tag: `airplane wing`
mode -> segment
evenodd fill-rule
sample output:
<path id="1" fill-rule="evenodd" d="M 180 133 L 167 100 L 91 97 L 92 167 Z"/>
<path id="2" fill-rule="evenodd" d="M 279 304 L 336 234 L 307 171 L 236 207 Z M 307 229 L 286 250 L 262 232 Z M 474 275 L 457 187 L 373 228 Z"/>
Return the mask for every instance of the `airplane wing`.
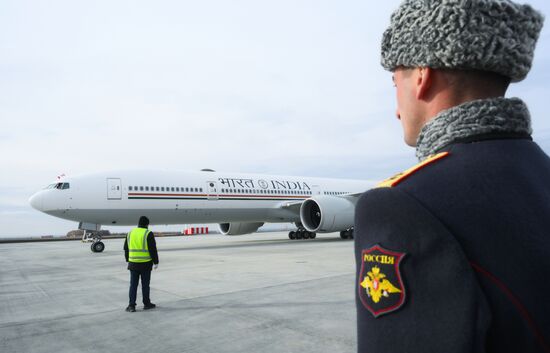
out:
<path id="1" fill-rule="evenodd" d="M 277 206 L 280 208 L 287 209 L 297 213 L 299 215 L 301 204 L 302 206 L 303 200 L 299 200 L 301 201 L 289 201 L 283 202 Z M 360 193 L 353 193 L 341 195 L 334 195 L 329 197 L 331 197 L 347 199 L 348 200 L 355 204 L 356 203 L 358 198 L 364 193 L 362 192 L 358 192 Z"/>
<path id="2" fill-rule="evenodd" d="M 279 205 L 279 208 L 287 209 L 296 213 L 299 214 L 301 205 L 302 205 L 303 201 L 287 201 L 289 202 L 284 202 Z"/>

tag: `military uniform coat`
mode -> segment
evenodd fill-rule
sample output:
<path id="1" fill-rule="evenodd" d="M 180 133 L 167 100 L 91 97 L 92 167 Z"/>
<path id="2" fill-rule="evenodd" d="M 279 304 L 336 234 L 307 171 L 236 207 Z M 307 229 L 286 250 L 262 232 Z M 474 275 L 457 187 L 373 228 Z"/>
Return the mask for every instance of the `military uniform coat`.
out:
<path id="1" fill-rule="evenodd" d="M 504 138 L 486 137 L 480 140 L 448 145 L 437 159 L 395 179 L 392 186 L 373 189 L 361 196 L 356 207 L 355 250 L 357 265 L 356 287 L 358 322 L 358 352 L 385 352 L 550 352 L 550 158 L 529 138 Z"/>

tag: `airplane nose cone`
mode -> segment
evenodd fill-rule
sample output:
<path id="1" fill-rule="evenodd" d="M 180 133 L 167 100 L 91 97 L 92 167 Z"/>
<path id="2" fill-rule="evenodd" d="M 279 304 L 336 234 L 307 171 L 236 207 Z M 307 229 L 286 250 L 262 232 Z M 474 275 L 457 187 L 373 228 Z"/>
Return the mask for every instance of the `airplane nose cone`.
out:
<path id="1" fill-rule="evenodd" d="M 30 205 L 35 209 L 41 211 L 43 210 L 43 196 L 41 192 L 34 194 L 29 200 Z"/>

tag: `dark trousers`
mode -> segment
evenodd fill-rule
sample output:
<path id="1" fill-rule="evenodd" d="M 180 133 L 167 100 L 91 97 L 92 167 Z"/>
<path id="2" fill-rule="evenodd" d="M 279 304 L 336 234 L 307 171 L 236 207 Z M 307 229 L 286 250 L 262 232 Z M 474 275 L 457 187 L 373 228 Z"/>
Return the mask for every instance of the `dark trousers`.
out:
<path id="1" fill-rule="evenodd" d="M 129 305 L 136 305 L 137 289 L 139 282 L 139 278 L 141 277 L 142 284 L 142 288 L 143 304 L 146 305 L 151 303 L 150 298 L 150 288 L 151 270 L 130 270 L 130 278 L 129 301 Z"/>

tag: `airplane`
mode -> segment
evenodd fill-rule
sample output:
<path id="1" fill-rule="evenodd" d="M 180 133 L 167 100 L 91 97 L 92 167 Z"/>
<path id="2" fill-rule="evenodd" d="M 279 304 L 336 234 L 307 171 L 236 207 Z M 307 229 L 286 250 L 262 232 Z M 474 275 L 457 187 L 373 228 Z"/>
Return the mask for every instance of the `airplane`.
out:
<path id="1" fill-rule="evenodd" d="M 127 226 L 135 225 L 140 216 L 148 216 L 151 225 L 206 223 L 218 223 L 220 232 L 229 236 L 253 233 L 265 223 L 295 223 L 297 231 L 289 231 L 289 239 L 304 239 L 315 238 L 317 233 L 339 232 L 342 239 L 353 239 L 354 211 L 358 197 L 373 185 L 372 181 L 216 172 L 210 169 L 198 171 L 111 171 L 71 177 L 63 175 L 43 189 L 32 195 L 29 201 L 33 208 L 52 216 L 79 222 L 79 229 L 84 231 L 83 241 L 91 242 L 91 252 L 102 252 L 105 247 L 99 232 L 102 225 Z"/>

